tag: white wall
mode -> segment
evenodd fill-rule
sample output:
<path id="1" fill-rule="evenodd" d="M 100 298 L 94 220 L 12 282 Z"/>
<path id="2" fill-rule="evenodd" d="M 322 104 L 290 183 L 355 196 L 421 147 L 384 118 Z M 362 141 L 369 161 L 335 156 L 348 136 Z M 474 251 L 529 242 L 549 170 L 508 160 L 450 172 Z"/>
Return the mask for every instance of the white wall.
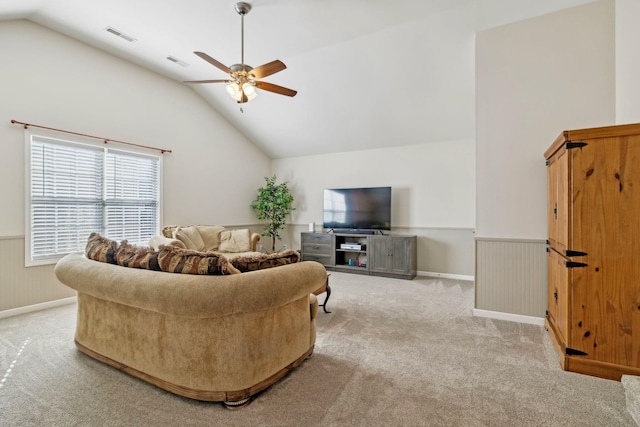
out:
<path id="1" fill-rule="evenodd" d="M 475 224 L 474 202 L 475 198 L 474 182 L 475 164 L 474 141 L 468 140 L 426 143 L 409 146 L 273 160 L 273 171 L 280 179 L 289 182 L 294 196 L 296 209 L 293 213 L 291 222 L 298 225 L 316 222 L 321 229 L 323 206 L 323 188 L 330 188 L 392 186 L 392 232 L 418 234 L 418 270 L 473 276 L 473 228 Z M 446 251 L 448 256 L 456 259 L 436 262 L 429 248 L 439 252 Z M 299 243 L 299 236 L 291 235 L 292 245 Z M 442 229 L 435 236 L 434 229 Z M 457 250 L 447 250 L 452 246 Z"/>
<path id="2" fill-rule="evenodd" d="M 603 0 L 477 33 L 476 55 L 477 235 L 481 237 L 546 239 L 546 170 L 543 152 L 563 130 L 608 125 L 615 123 L 615 66 L 613 1 Z"/>
<path id="3" fill-rule="evenodd" d="M 640 13 L 640 0 L 616 0 L 615 6 L 616 34 L 616 122 L 620 124 L 640 122 L 640 27 L 639 23 Z"/>
<path id="4" fill-rule="evenodd" d="M 0 50 L 4 58 L 0 83 L 0 138 L 2 142 L 0 196 L 3 206 L 0 210 L 0 239 L 9 241 L 2 247 L 21 248 L 24 240 L 24 132 L 21 126 L 10 124 L 11 119 L 145 145 L 170 149 L 174 152 L 164 155 L 164 224 L 211 223 L 228 225 L 256 223 L 255 216 L 249 206 L 265 176 L 270 174 L 271 160 L 224 120 L 189 87 L 143 69 L 72 39 L 27 21 L 0 21 Z M 49 275 L 51 282 L 29 279 L 30 272 L 37 272 L 29 268 L 19 274 L 8 274 L 6 269 L 0 273 L 0 311 L 22 305 L 33 304 L 67 296 L 68 292 Z M 20 256 L 11 258 L 17 263 L 24 262 Z M 51 287 L 59 290 L 52 294 Z"/>
<path id="5" fill-rule="evenodd" d="M 480 31 L 534 17 L 549 14 L 564 9 L 573 7 L 592 2 L 597 0 L 477 0 L 473 3 L 477 10 L 477 30 Z"/>
<path id="6" fill-rule="evenodd" d="M 477 33 L 476 54 L 476 75 L 477 217 L 476 265 L 480 267 L 476 275 L 476 309 L 509 313 L 543 318 L 546 308 L 546 266 L 545 241 L 547 237 L 546 209 L 547 197 L 546 167 L 543 153 L 563 130 L 615 124 L 615 25 L 613 0 L 603 0 Z M 518 257 L 513 258 L 514 249 L 525 244 Z"/>
<path id="7" fill-rule="evenodd" d="M 296 210 L 292 215 L 292 223 L 322 223 L 323 201 L 323 188 L 392 186 L 392 226 L 403 227 L 466 227 L 473 228 L 475 220 L 473 204 L 475 193 L 473 182 L 475 166 L 474 144 L 472 140 L 427 143 L 409 146 L 272 160 L 273 172 L 282 180 L 288 181 L 296 198 Z"/>

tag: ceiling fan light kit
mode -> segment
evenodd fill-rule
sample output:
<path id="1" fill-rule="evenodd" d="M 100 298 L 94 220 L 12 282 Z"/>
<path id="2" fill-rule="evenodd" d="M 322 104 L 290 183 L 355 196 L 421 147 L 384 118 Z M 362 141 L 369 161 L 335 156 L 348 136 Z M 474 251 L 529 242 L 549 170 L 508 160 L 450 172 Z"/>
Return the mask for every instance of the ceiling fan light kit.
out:
<path id="1" fill-rule="evenodd" d="M 199 84 L 200 83 L 226 83 L 226 91 L 232 99 L 241 104 L 248 102 L 256 98 L 257 94 L 256 88 L 278 94 L 292 97 L 296 95 L 297 91 L 273 84 L 261 81 L 260 79 L 286 69 L 286 65 L 282 62 L 278 60 L 254 68 L 244 63 L 244 17 L 251 9 L 250 3 L 240 2 L 235 5 L 235 10 L 241 17 L 241 63 L 232 65 L 228 67 L 213 58 L 202 52 L 193 52 L 198 56 L 229 75 L 229 79 L 211 80 L 187 81 L 185 83 Z"/>

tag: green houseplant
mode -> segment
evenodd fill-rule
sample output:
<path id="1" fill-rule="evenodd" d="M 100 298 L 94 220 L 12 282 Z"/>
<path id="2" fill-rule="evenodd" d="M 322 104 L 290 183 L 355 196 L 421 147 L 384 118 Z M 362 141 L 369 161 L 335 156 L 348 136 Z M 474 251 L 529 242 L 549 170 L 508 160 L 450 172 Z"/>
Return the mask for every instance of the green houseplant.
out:
<path id="1" fill-rule="evenodd" d="M 264 187 L 259 188 L 257 198 L 252 202 L 251 207 L 256 213 L 257 219 L 266 222 L 262 236 L 271 237 L 272 241 L 271 251 L 275 251 L 275 241 L 280 238 L 279 231 L 285 227 L 286 217 L 295 209 L 292 205 L 294 199 L 290 192 L 286 182 L 276 184 L 276 174 L 271 177 L 265 177 L 266 183 Z"/>

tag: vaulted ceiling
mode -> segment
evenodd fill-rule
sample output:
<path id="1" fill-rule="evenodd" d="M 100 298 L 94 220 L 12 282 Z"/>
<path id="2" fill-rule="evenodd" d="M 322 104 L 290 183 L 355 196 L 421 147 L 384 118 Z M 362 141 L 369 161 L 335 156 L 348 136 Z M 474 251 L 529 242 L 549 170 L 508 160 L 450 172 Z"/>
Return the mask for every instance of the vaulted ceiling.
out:
<path id="1" fill-rule="evenodd" d="M 293 98 L 260 91 L 256 99 L 240 107 L 227 95 L 223 83 L 192 86 L 217 111 L 272 158 L 298 156 L 475 138 L 474 33 L 481 29 L 588 2 L 593 0 L 359 0 L 249 0 L 253 10 L 245 17 L 245 62 L 254 67 L 278 59 L 287 65 L 287 69 L 263 80 L 297 90 L 298 94 Z M 72 37 L 178 81 L 226 78 L 224 73 L 196 56 L 193 51 L 202 51 L 228 66 L 241 62 L 241 22 L 233 0 L 187 0 L 179 1 L 131 0 L 0 0 L 0 19 L 27 19 Z M 112 28 L 135 39 L 132 43 L 112 34 L 106 28 Z M 172 57 L 187 65 L 170 61 L 166 57 Z"/>

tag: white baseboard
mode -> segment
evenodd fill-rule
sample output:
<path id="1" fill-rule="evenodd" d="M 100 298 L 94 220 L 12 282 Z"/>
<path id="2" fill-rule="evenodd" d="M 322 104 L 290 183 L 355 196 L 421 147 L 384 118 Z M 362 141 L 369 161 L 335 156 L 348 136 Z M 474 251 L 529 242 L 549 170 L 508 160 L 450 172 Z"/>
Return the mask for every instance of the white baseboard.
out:
<path id="1" fill-rule="evenodd" d="M 461 280 L 466 281 L 473 281 L 475 280 L 474 276 L 464 275 L 445 273 L 441 273 L 425 271 L 418 271 L 416 275 L 420 276 L 437 277 L 444 278 Z"/>
<path id="2" fill-rule="evenodd" d="M 484 310 L 474 308 L 472 311 L 473 316 L 489 318 L 493 319 L 511 321 L 521 323 L 531 324 L 540 326 L 544 326 L 546 320 L 543 318 L 507 313 Z"/>
<path id="3" fill-rule="evenodd" d="M 76 303 L 77 299 L 76 296 L 72 297 L 31 305 L 8 310 L 0 311 L 0 319 L 6 318 L 18 315 L 37 311 L 41 310 L 55 307 L 69 304 Z"/>

